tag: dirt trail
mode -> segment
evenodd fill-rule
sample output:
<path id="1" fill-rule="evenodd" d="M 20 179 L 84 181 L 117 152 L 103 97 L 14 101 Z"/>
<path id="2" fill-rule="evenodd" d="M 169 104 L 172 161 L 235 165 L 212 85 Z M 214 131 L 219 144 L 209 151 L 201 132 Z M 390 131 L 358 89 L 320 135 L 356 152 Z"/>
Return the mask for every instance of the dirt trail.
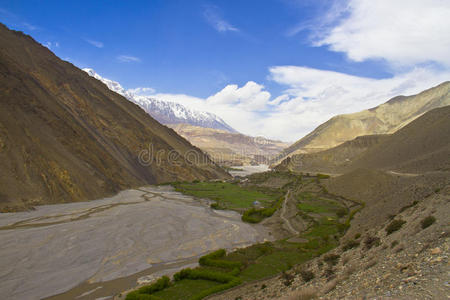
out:
<path id="1" fill-rule="evenodd" d="M 288 202 L 290 197 L 289 196 L 291 191 L 289 189 L 285 196 L 282 206 L 280 217 L 282 219 L 286 226 L 289 231 L 294 235 L 298 235 L 299 233 L 298 231 L 294 229 L 290 222 L 285 216 L 286 212 L 287 202 Z"/>

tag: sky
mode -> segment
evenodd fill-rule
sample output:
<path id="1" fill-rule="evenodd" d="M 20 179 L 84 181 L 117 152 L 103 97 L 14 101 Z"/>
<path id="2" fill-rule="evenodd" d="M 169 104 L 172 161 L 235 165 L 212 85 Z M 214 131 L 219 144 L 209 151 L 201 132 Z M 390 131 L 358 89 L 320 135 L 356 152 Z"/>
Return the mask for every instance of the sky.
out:
<path id="1" fill-rule="evenodd" d="M 230 0 L 205 1 L 189 0 L 109 1 L 66 1 L 0 0 L 0 21 L 12 29 L 20 30 L 28 34 L 62 58 L 81 68 L 92 68 L 102 76 L 119 82 L 123 87 L 164 100 L 177 102 L 191 108 L 215 113 L 237 130 L 245 134 L 294 142 L 334 115 L 355 112 L 376 106 L 397 95 L 412 95 L 450 79 L 450 0 L 346 0 L 341 1 L 319 0 Z"/>

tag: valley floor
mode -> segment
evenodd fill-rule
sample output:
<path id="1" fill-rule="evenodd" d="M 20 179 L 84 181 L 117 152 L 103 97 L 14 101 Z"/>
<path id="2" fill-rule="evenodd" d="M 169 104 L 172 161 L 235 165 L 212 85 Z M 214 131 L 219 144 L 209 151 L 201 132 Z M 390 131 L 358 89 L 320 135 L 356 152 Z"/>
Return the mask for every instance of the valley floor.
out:
<path id="1" fill-rule="evenodd" d="M 114 197 L 88 202 L 39 206 L 35 211 L 3 214 L 0 220 L 0 237 L 2 244 L 0 251 L 0 292 L 2 299 L 39 299 L 62 293 L 50 299 L 90 299 L 114 295 L 135 286 L 139 277 L 151 274 L 147 279 L 174 272 L 183 267 L 197 265 L 198 256 L 218 248 L 231 248 L 248 245 L 264 241 L 268 234 L 260 225 L 252 226 L 242 222 L 238 213 L 231 211 L 213 211 L 204 203 L 173 191 L 171 187 L 161 186 L 124 191 Z"/>

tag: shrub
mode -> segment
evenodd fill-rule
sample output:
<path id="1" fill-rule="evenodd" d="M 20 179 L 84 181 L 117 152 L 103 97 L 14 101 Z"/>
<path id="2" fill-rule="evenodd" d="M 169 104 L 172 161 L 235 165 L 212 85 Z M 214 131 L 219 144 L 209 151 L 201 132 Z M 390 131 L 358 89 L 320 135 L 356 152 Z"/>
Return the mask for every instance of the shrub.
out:
<path id="1" fill-rule="evenodd" d="M 152 294 L 156 292 L 160 291 L 170 286 L 170 280 L 167 276 L 163 276 L 154 283 L 150 285 L 142 287 L 135 291 L 128 293 L 126 297 L 126 300 L 161 300 L 161 298 L 151 295 Z"/>
<path id="2" fill-rule="evenodd" d="M 212 203 L 210 206 L 211 208 L 217 210 L 222 209 L 218 203 Z"/>
<path id="3" fill-rule="evenodd" d="M 150 285 L 139 288 L 138 291 L 139 294 L 151 294 L 164 289 L 170 285 L 170 281 L 169 277 L 165 276 L 163 276 L 154 283 Z"/>
<path id="4" fill-rule="evenodd" d="M 140 294 L 136 291 L 135 291 L 128 293 L 126 297 L 126 300 L 163 300 L 160 298 L 152 295 L 146 294 Z"/>
<path id="5" fill-rule="evenodd" d="M 200 266 L 207 266 L 220 268 L 231 269 L 238 269 L 242 266 L 241 262 L 222 260 L 218 259 L 223 257 L 227 254 L 226 253 L 225 249 L 219 249 L 207 255 L 200 257 L 199 262 Z"/>
<path id="6" fill-rule="evenodd" d="M 406 221 L 399 219 L 398 220 L 394 220 L 387 226 L 385 230 L 387 233 L 387 235 L 389 235 L 396 231 L 398 231 L 406 222 Z"/>
<path id="7" fill-rule="evenodd" d="M 395 246 L 399 244 L 400 243 L 396 240 L 394 240 L 393 242 L 392 240 L 391 247 L 392 248 L 396 247 Z"/>
<path id="8" fill-rule="evenodd" d="M 343 246 L 342 248 L 344 252 L 357 247 L 360 245 L 360 242 L 353 240 L 348 240 Z"/>
<path id="9" fill-rule="evenodd" d="M 347 210 L 344 208 L 340 208 L 336 211 L 336 215 L 340 218 L 346 215 L 347 214 Z"/>
<path id="10" fill-rule="evenodd" d="M 356 236 L 353 238 L 358 239 L 362 236 L 360 235 L 362 234 L 358 233 L 354 235 Z"/>
<path id="11" fill-rule="evenodd" d="M 404 212 L 406 209 L 413 207 L 418 204 L 418 201 L 416 200 L 412 202 L 412 203 L 401 208 L 399 212 L 400 213 Z"/>
<path id="12" fill-rule="evenodd" d="M 312 280 L 315 276 L 313 272 L 309 270 L 302 270 L 301 269 L 300 274 L 304 282 L 308 282 Z"/>
<path id="13" fill-rule="evenodd" d="M 286 272 L 282 272 L 281 278 L 283 279 L 283 282 L 285 286 L 289 286 L 291 285 L 293 281 L 295 276 Z"/>
<path id="14" fill-rule="evenodd" d="M 326 268 L 323 274 L 324 278 L 325 277 L 329 280 L 333 278 L 334 276 L 334 269 L 332 268 Z"/>
<path id="15" fill-rule="evenodd" d="M 421 221 L 421 225 L 422 229 L 424 229 L 430 226 L 434 223 L 435 223 L 436 219 L 434 216 L 429 216 L 427 217 Z"/>
<path id="16" fill-rule="evenodd" d="M 369 236 L 371 235 L 367 236 L 365 240 L 364 241 L 365 246 L 368 250 L 372 248 L 373 246 L 378 247 L 380 244 L 380 240 L 379 238 L 375 236 Z"/>
<path id="17" fill-rule="evenodd" d="M 341 255 L 333 254 L 327 254 L 329 255 L 325 255 L 323 260 L 329 265 L 333 265 L 333 266 L 337 264 L 339 260 L 340 256 Z"/>
<path id="18" fill-rule="evenodd" d="M 318 173 L 317 176 L 318 179 L 326 179 L 330 178 L 330 176 L 325 174 Z"/>

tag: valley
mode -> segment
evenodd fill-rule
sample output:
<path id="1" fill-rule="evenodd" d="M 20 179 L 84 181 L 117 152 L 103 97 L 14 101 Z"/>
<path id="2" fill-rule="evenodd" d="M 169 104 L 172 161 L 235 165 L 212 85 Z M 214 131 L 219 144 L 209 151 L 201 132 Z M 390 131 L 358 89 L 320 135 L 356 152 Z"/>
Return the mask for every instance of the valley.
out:
<path id="1" fill-rule="evenodd" d="M 113 197 L 87 202 L 41 206 L 30 212 L 3 214 L 0 220 L 0 237 L 4 246 L 0 250 L 1 262 L 0 293 L 12 298 L 28 299 L 45 298 L 59 293 L 70 292 L 54 299 L 67 299 L 68 296 L 79 299 L 89 299 L 114 295 L 134 286 L 138 277 L 128 281 L 126 278 L 140 272 L 140 276 L 171 273 L 184 266 L 195 265 L 198 256 L 212 250 L 223 248 L 232 249 L 263 241 L 269 237 L 263 226 L 251 226 L 240 221 L 240 215 L 231 211 L 213 211 L 206 204 L 173 191 L 170 187 L 146 187 L 135 190 L 124 191 Z M 84 298 L 81 294 L 97 289 Z M 117 278 L 123 278 L 123 285 L 117 282 Z M 114 285 L 108 287 L 107 282 L 115 281 Z M 78 294 L 71 294 L 70 289 L 74 289 Z"/>
<path id="2" fill-rule="evenodd" d="M 442 34 L 450 17 L 450 6 L 442 1 L 401 5 L 401 15 L 390 1 L 353 1 L 334 4 L 309 1 L 265 1 L 256 15 L 244 11 L 248 2 L 226 1 L 214 5 L 196 1 L 123 1 L 105 6 L 94 2 L 39 3 L 35 8 L 23 0 L 0 4 L 0 299 L 11 300 L 193 300 L 450 299 L 450 64 L 446 55 L 449 34 Z M 395 35 L 395 29 L 403 24 L 409 34 Z"/>

